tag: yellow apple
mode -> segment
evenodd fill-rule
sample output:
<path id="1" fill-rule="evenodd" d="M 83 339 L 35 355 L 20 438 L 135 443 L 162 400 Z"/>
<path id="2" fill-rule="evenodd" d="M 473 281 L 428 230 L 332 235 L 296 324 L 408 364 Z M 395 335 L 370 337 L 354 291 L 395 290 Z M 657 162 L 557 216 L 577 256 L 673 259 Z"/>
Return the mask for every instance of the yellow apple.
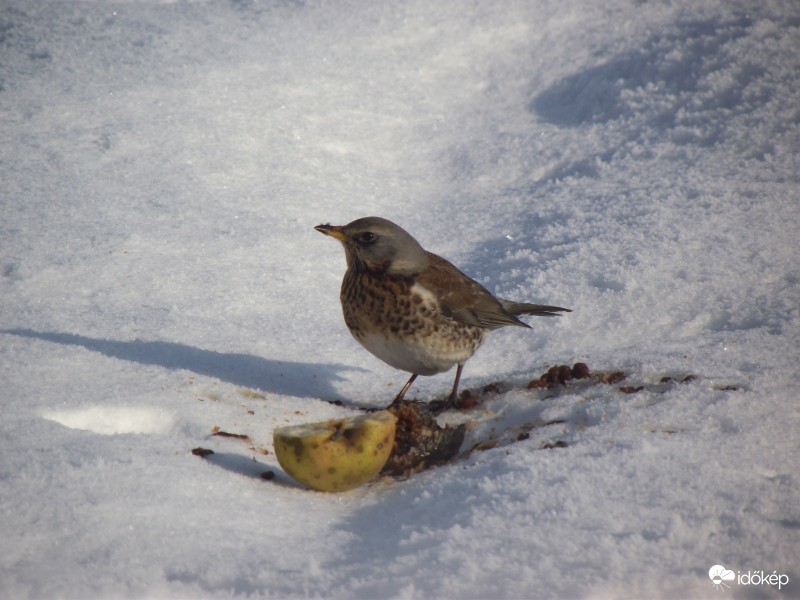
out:
<path id="1" fill-rule="evenodd" d="M 341 419 L 278 428 L 273 431 L 274 448 L 279 463 L 289 476 L 311 488 L 322 491 L 338 492 L 352 489 L 369 481 L 378 474 L 390 456 L 394 444 L 396 416 L 385 410 Z"/>

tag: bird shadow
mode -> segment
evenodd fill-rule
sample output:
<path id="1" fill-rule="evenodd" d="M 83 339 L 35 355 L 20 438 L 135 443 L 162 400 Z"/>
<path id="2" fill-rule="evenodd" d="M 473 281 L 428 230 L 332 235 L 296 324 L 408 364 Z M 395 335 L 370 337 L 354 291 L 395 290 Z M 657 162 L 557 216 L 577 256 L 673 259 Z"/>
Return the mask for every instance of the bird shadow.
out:
<path id="1" fill-rule="evenodd" d="M 43 332 L 27 329 L 6 329 L 0 333 L 84 348 L 112 358 L 134 362 L 139 364 L 156 366 L 171 370 L 185 370 L 231 383 L 235 385 L 271 393 L 301 397 L 311 397 L 326 400 L 344 400 L 334 389 L 334 382 L 343 380 L 341 373 L 349 371 L 364 371 L 359 367 L 337 364 L 305 363 L 290 361 L 279 361 L 242 353 L 224 353 L 195 347 L 175 342 L 135 340 L 129 341 L 112 340 L 58 332 Z"/>

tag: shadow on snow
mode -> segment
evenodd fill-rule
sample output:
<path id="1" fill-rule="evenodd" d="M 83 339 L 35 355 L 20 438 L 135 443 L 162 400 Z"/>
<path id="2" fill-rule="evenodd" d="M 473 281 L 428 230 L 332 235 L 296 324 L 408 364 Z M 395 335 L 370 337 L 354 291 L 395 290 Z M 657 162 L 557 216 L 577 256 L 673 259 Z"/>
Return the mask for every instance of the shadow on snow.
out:
<path id="1" fill-rule="evenodd" d="M 78 346 L 110 357 L 146 365 L 158 366 L 171 370 L 185 370 L 231 383 L 235 385 L 267 392 L 298 397 L 312 397 L 326 400 L 341 399 L 333 386 L 333 382 L 342 380 L 340 372 L 363 370 L 358 367 L 336 364 L 302 363 L 287 361 L 279 361 L 241 353 L 223 353 L 173 342 L 133 340 L 125 341 L 93 338 L 74 334 L 53 332 L 40 332 L 28 329 L 11 329 L 0 331 L 2 333 L 67 345 Z"/>

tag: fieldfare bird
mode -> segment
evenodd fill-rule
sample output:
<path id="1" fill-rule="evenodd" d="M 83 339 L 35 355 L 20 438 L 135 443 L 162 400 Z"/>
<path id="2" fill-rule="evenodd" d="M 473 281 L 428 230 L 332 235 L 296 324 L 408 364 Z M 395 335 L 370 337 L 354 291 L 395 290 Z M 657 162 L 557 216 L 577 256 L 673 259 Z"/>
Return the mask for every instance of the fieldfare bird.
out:
<path id="1" fill-rule="evenodd" d="M 454 405 L 464 364 L 483 342 L 488 331 L 505 326 L 530 327 L 516 315 L 556 316 L 571 310 L 555 306 L 523 303 L 497 298 L 442 257 L 427 251 L 406 231 L 392 222 L 378 217 L 364 217 L 343 226 L 317 225 L 315 229 L 342 242 L 345 250 L 347 268 L 342 283 L 340 296 L 345 322 L 351 333 L 368 351 L 386 363 L 412 375 L 389 406 L 399 405 L 415 378 L 443 372 L 457 365 L 453 387 L 444 408 Z"/>

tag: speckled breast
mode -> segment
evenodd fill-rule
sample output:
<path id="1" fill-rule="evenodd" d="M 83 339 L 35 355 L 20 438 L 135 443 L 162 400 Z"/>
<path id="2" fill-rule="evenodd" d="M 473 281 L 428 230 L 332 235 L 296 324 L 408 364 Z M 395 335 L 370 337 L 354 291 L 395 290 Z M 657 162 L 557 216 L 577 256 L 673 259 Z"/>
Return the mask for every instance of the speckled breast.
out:
<path id="1" fill-rule="evenodd" d="M 385 362 L 396 368 L 421 375 L 429 375 L 445 371 L 469 358 L 483 341 L 485 332 L 482 328 L 462 323 L 444 316 L 434 295 L 410 278 L 348 270 L 342 283 L 341 298 L 345 322 L 353 335 L 366 349 Z"/>

